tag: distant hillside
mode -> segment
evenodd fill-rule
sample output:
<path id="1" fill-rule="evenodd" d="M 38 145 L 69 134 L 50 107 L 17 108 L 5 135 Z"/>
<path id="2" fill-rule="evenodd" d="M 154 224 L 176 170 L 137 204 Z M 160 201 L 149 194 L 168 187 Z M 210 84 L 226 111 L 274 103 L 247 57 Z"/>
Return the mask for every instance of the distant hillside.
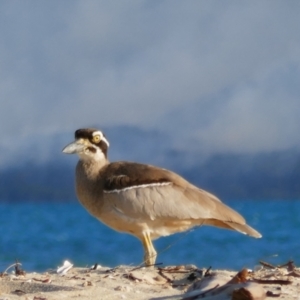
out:
<path id="1" fill-rule="evenodd" d="M 225 154 L 212 156 L 204 163 L 198 165 L 196 159 L 194 167 L 186 168 L 180 164 L 180 160 L 174 159 L 171 169 L 179 173 L 198 186 L 211 192 L 223 199 L 300 199 L 300 154 L 285 152 L 280 153 L 260 154 L 252 156 L 248 155 L 241 155 Z M 18 167 L 11 168 L 0 172 L 0 201 L 24 201 L 28 200 L 37 201 L 45 200 L 54 201 L 71 201 L 76 199 L 74 188 L 74 175 L 75 161 L 73 167 L 68 163 L 48 163 L 40 164 L 41 165 L 28 164 Z"/>
<path id="2" fill-rule="evenodd" d="M 236 154 L 230 153 L 216 154 L 209 156 L 205 155 L 199 151 L 188 152 L 188 147 L 181 149 L 176 148 L 169 137 L 157 131 L 148 131 L 133 127 L 111 127 L 104 130 L 111 144 L 109 156 L 112 161 L 119 160 L 127 160 L 148 163 L 168 168 L 180 174 L 196 185 L 213 193 L 223 199 L 300 199 L 300 151 L 294 150 L 267 153 L 249 154 Z M 76 199 L 74 188 L 74 171 L 77 160 L 75 156 L 61 154 L 61 149 L 73 139 L 73 133 L 62 133 L 51 136 L 41 136 L 23 141 L 18 141 L 22 147 L 16 148 L 4 148 L 0 144 L 0 201 L 72 201 Z"/>
<path id="3" fill-rule="evenodd" d="M 182 174 L 187 177 L 194 183 L 212 192 L 220 197 L 230 199 L 300 199 L 300 153 L 292 151 L 283 151 L 285 152 L 267 153 L 252 155 L 238 155 L 230 154 L 214 155 L 202 165 L 196 165 L 192 168 L 185 170 Z"/>

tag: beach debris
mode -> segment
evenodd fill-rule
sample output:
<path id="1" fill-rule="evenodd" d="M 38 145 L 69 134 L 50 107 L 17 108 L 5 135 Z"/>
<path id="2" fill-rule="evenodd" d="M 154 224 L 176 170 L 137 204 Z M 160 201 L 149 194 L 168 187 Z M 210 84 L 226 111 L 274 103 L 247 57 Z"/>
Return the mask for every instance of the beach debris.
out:
<path id="1" fill-rule="evenodd" d="M 158 270 L 158 274 L 162 277 L 166 279 L 168 283 L 173 284 L 173 280 L 174 282 L 172 274 L 168 273 L 164 273 L 162 270 Z"/>
<path id="2" fill-rule="evenodd" d="M 8 267 L 2 272 L 0 273 L 0 277 L 3 277 L 6 273 L 7 275 L 7 271 L 13 267 L 15 268 L 15 275 L 17 276 L 24 275 L 27 273 L 23 270 L 22 270 L 20 266 L 22 265 L 17 259 L 16 262 Z"/>
<path id="3" fill-rule="evenodd" d="M 5 294 L 0 294 L 0 300 L 5 296 L 11 294 L 20 295 L 19 299 L 32 300 L 34 296 L 49 299 L 62 299 L 62 291 L 70 291 L 75 293 L 69 295 L 68 299 L 73 297 L 80 299 L 85 295 L 91 295 L 91 299 L 98 299 L 103 289 L 120 300 L 122 295 L 127 299 L 139 299 L 139 292 L 141 299 L 177 300 L 181 299 L 190 300 L 263 300 L 275 298 L 297 299 L 300 291 L 300 277 L 291 277 L 290 272 L 300 272 L 298 267 L 288 272 L 288 266 L 280 268 L 280 272 L 276 268 L 262 267 L 263 271 L 254 272 L 244 269 L 239 272 L 234 272 L 226 270 L 203 269 L 199 270 L 195 267 L 182 266 L 161 268 L 144 268 L 133 271 L 134 267 L 130 266 L 120 266 L 112 273 L 106 273 L 107 268 L 103 267 L 99 270 L 86 273 L 89 267 L 81 268 L 73 268 L 63 278 L 58 274 L 27 272 L 26 277 L 14 275 L 14 266 L 7 272 L 11 274 L 0 279 L 0 291 Z M 292 284 L 285 284 L 288 279 Z M 190 269 L 190 273 L 185 271 Z M 273 274 L 270 278 L 269 273 Z"/>
<path id="4" fill-rule="evenodd" d="M 281 296 L 281 292 L 277 293 L 275 293 L 272 291 L 267 291 L 266 293 L 267 297 L 280 297 Z"/>
<path id="5" fill-rule="evenodd" d="M 132 291 L 132 288 L 126 285 L 124 286 L 125 285 L 121 285 L 114 288 L 115 291 L 130 292 Z"/>
<path id="6" fill-rule="evenodd" d="M 119 266 L 115 266 L 117 267 L 107 269 L 105 272 L 108 273 L 116 273 L 117 271 L 120 267 Z"/>
<path id="7" fill-rule="evenodd" d="M 19 260 L 16 260 L 15 269 L 15 274 L 16 276 L 25 275 L 26 273 L 23 269 L 22 270 L 20 266 L 21 264 L 17 261 Z"/>
<path id="8" fill-rule="evenodd" d="M 57 273 L 60 274 L 62 276 L 66 274 L 73 266 L 73 264 L 72 264 L 68 261 L 67 260 L 65 261 L 64 262 L 63 266 L 59 267 L 58 266 Z"/>
<path id="9" fill-rule="evenodd" d="M 287 285 L 292 284 L 293 281 L 289 280 L 279 279 L 261 279 L 253 278 L 253 281 L 257 283 L 264 284 L 272 284 Z"/>
<path id="10" fill-rule="evenodd" d="M 300 271 L 297 271 L 295 270 L 287 274 L 288 276 L 299 277 L 300 277 Z"/>
<path id="11" fill-rule="evenodd" d="M 297 270 L 296 265 L 295 267 L 294 261 L 290 260 L 286 263 L 281 265 L 274 266 L 265 262 L 260 262 L 264 267 L 268 267 L 274 270 L 279 270 L 283 273 L 285 273 L 285 275 L 290 276 L 296 277 L 300 277 L 300 270 Z"/>
<path id="12" fill-rule="evenodd" d="M 267 297 L 280 297 L 282 292 L 281 286 L 283 286 L 292 284 L 291 276 L 300 277 L 300 271 L 295 266 L 293 261 L 288 261 L 287 263 L 276 266 L 260 260 L 261 268 L 253 273 L 251 270 L 244 269 L 239 272 L 231 279 L 227 275 L 223 275 L 219 272 L 215 273 L 211 271 L 207 273 L 205 272 L 203 277 L 192 284 L 182 299 L 187 300 L 205 299 L 224 300 L 261 300 Z"/>
<path id="13" fill-rule="evenodd" d="M 145 271 L 140 270 L 138 271 L 136 270 L 131 272 L 127 275 L 126 273 L 125 275 L 128 279 L 132 280 L 135 282 L 144 282 L 148 284 L 159 285 L 161 285 L 167 283 L 168 281 L 167 279 L 157 274 L 157 271 L 150 272 L 145 270 Z"/>
<path id="14" fill-rule="evenodd" d="M 18 289 L 15 290 L 11 293 L 16 294 L 19 296 L 24 295 L 27 293 L 25 291 Z"/>
<path id="15" fill-rule="evenodd" d="M 96 270 L 98 267 L 98 263 L 96 263 L 89 269 L 92 270 Z"/>
<path id="16" fill-rule="evenodd" d="M 211 273 L 193 284 L 182 299 L 187 300 L 193 300 L 205 298 L 209 299 L 212 298 L 216 300 L 220 299 L 225 300 L 262 300 L 266 298 L 266 293 L 262 286 L 257 283 L 248 281 L 248 269 L 244 269 L 239 272 L 231 279 L 227 275 Z"/>
<path id="17" fill-rule="evenodd" d="M 141 269 L 154 267 L 164 264 L 162 263 L 157 263 L 149 265 L 144 265 L 143 263 L 139 265 L 138 266 L 133 268 L 132 271 L 138 270 Z"/>
<path id="18" fill-rule="evenodd" d="M 95 270 L 100 269 L 102 266 L 97 263 L 94 264 L 94 265 L 90 267 L 87 271 L 88 272 Z"/>
<path id="19" fill-rule="evenodd" d="M 37 281 L 43 283 L 51 283 L 52 282 L 51 278 L 48 277 L 44 279 L 34 278 L 33 276 L 32 280 Z"/>
<path id="20" fill-rule="evenodd" d="M 196 280 L 198 278 L 203 276 L 204 272 L 193 265 L 182 265 L 176 266 L 161 267 L 153 269 L 149 268 L 144 268 L 136 267 L 129 270 L 122 276 L 132 281 L 137 283 L 139 282 L 154 285 L 160 285 L 169 286 L 175 288 L 185 288 L 190 285 L 192 281 Z"/>
<path id="21" fill-rule="evenodd" d="M 89 286 L 93 286 L 94 285 L 92 281 L 84 281 L 82 284 L 83 287 Z"/>
<path id="22" fill-rule="evenodd" d="M 271 269 L 276 269 L 276 266 L 273 265 L 267 262 L 261 261 L 258 262 L 263 266 L 263 267 Z"/>
<path id="23" fill-rule="evenodd" d="M 211 266 L 205 271 L 204 276 L 204 277 L 209 276 L 212 274 L 210 273 L 212 268 Z"/>
<path id="24" fill-rule="evenodd" d="M 296 268 L 295 263 L 294 265 L 294 261 L 290 260 L 288 262 L 280 265 L 275 266 L 267 262 L 261 261 L 258 262 L 265 268 L 272 269 L 285 269 L 290 272 L 294 271 Z"/>
<path id="25" fill-rule="evenodd" d="M 82 280 L 86 280 L 86 278 L 81 276 L 75 275 L 74 276 L 67 278 L 69 279 Z"/>
<path id="26" fill-rule="evenodd" d="M 170 266 L 162 268 L 158 268 L 158 274 L 162 277 L 167 280 L 167 283 L 171 284 L 172 288 L 177 288 L 181 287 L 183 288 L 190 285 L 193 281 L 197 280 L 195 279 L 203 278 L 204 274 L 210 271 L 206 270 L 207 271 L 198 268 L 194 265 L 180 265 L 178 266 Z"/>
<path id="27" fill-rule="evenodd" d="M 213 291 L 220 287 L 225 285 L 229 280 L 229 278 L 220 274 L 212 274 L 211 276 L 207 276 L 199 280 L 191 285 L 190 287 L 187 291 L 187 293 L 183 299 L 197 299 L 197 297 L 201 295 L 203 297 L 205 297 L 209 295 L 214 295 Z"/>
<path id="28" fill-rule="evenodd" d="M 292 277 L 300 277 L 300 273 L 295 266 L 293 261 L 289 260 L 287 263 L 275 266 L 271 264 L 266 262 L 260 261 L 262 268 L 253 274 L 253 280 L 254 281 L 261 284 L 270 284 L 287 285 L 292 284 L 291 276 Z"/>
<path id="29" fill-rule="evenodd" d="M 262 300 L 266 298 L 267 296 L 266 292 L 265 291 L 261 285 L 252 282 L 248 282 L 244 284 L 244 286 L 238 289 L 233 290 L 232 295 L 232 300 Z"/>
<path id="30" fill-rule="evenodd" d="M 203 271 L 199 269 L 195 266 L 188 266 L 181 265 L 177 266 L 171 266 L 162 268 L 158 268 L 158 270 L 159 270 L 166 273 L 185 273 L 198 272 L 202 273 Z"/>

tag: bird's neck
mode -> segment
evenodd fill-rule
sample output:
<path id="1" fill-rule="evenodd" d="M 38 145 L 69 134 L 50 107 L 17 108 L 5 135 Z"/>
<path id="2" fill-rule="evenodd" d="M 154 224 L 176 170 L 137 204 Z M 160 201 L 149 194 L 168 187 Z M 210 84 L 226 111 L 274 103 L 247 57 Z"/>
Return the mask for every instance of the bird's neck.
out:
<path id="1" fill-rule="evenodd" d="M 109 163 L 107 160 L 99 161 L 93 161 L 79 160 L 76 169 L 76 191 L 79 201 L 90 213 L 96 217 L 98 216 L 102 209 L 103 202 L 101 201 L 102 197 L 103 184 L 103 180 L 101 180 L 101 169 L 105 167 L 105 165 Z"/>
<path id="2" fill-rule="evenodd" d="M 89 180 L 94 180 L 98 178 L 100 170 L 106 165 L 110 163 L 109 162 L 106 158 L 104 161 L 104 159 L 102 160 L 93 161 L 87 160 L 83 160 L 79 161 L 79 163 L 84 171 L 85 174 Z"/>

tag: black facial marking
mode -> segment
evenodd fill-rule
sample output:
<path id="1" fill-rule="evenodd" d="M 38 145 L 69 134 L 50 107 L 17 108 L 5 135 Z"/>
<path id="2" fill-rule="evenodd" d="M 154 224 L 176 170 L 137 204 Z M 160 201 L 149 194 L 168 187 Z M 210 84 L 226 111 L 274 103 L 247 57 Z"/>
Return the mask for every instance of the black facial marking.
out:
<path id="1" fill-rule="evenodd" d="M 100 143 L 97 144 L 97 145 L 101 150 L 104 154 L 107 159 L 107 153 L 108 147 L 106 143 L 107 142 L 105 142 L 101 140 Z"/>
<path id="2" fill-rule="evenodd" d="M 88 150 L 93 153 L 96 153 L 97 150 L 93 147 L 87 147 Z"/>
<path id="3" fill-rule="evenodd" d="M 75 139 L 79 139 L 82 138 L 91 140 L 93 137 L 93 132 L 98 131 L 97 129 L 93 128 L 89 128 L 85 129 L 79 129 L 75 131 Z"/>

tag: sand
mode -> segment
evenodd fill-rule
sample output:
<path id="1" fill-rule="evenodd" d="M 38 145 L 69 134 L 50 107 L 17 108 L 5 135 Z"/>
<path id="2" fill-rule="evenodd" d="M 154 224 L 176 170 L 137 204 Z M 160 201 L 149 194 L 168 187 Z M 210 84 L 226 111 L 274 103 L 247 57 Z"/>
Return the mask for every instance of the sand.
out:
<path id="1" fill-rule="evenodd" d="M 232 279 L 237 273 L 236 271 L 214 270 L 209 271 L 200 269 L 195 266 L 190 265 L 188 266 L 153 267 L 147 268 L 143 267 L 121 266 L 113 269 L 106 267 L 99 267 L 96 269 L 80 268 L 72 267 L 63 275 L 57 274 L 56 270 L 43 273 L 37 273 L 35 272 L 17 275 L 10 272 L 2 273 L 0 279 L 0 300 L 41 300 L 74 299 L 105 299 L 109 300 L 120 299 L 182 299 L 189 289 L 199 294 L 198 290 L 202 283 L 204 278 L 211 280 L 211 278 L 217 279 L 226 282 Z M 283 267 L 265 266 L 261 265 L 260 269 L 247 274 L 247 281 L 253 282 L 263 289 L 264 293 L 271 295 L 265 299 L 295 299 L 300 300 L 300 270 L 287 264 Z M 205 292 L 200 299 L 213 299 Z M 232 299 L 231 296 L 225 296 L 217 299 Z"/>

